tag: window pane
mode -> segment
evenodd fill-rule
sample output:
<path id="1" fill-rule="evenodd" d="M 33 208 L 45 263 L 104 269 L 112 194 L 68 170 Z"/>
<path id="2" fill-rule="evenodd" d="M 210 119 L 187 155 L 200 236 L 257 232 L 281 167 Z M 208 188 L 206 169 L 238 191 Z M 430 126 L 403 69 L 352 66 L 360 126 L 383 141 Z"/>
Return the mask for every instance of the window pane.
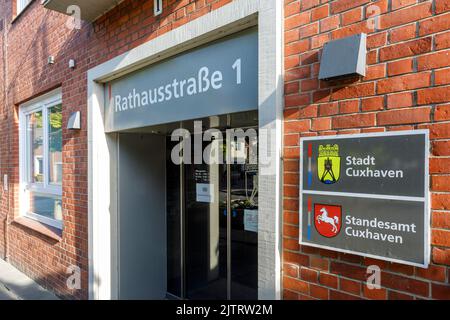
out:
<path id="1" fill-rule="evenodd" d="M 23 10 L 31 0 L 17 0 L 17 14 L 19 14 L 22 10 L 23 12 Z"/>
<path id="2" fill-rule="evenodd" d="M 36 214 L 44 216 L 51 219 L 62 220 L 62 205 L 61 196 L 56 196 L 47 194 L 43 194 L 32 192 L 30 192 L 30 212 Z"/>
<path id="3" fill-rule="evenodd" d="M 52 107 L 48 109 L 48 128 L 49 138 L 48 142 L 49 152 L 49 183 L 54 184 L 61 184 L 62 178 L 62 105 L 58 105 Z"/>
<path id="4" fill-rule="evenodd" d="M 43 126 L 42 111 L 38 111 L 27 116 L 27 128 L 28 132 L 27 136 L 28 158 L 29 163 L 28 168 L 28 178 L 30 182 L 35 183 L 42 183 L 44 180 L 44 168 L 43 163 L 44 163 L 43 140 Z"/>

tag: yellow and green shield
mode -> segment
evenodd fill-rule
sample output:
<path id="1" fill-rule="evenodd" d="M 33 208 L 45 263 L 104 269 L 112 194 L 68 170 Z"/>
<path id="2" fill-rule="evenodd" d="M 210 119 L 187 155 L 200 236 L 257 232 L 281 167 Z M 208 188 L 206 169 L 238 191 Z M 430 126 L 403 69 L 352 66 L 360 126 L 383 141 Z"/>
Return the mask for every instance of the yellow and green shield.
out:
<path id="1" fill-rule="evenodd" d="M 339 146 L 335 144 L 336 145 L 319 145 L 319 155 L 317 159 L 317 169 L 318 177 L 321 182 L 325 184 L 332 184 L 337 182 L 339 178 L 340 174 L 340 165 Z"/>

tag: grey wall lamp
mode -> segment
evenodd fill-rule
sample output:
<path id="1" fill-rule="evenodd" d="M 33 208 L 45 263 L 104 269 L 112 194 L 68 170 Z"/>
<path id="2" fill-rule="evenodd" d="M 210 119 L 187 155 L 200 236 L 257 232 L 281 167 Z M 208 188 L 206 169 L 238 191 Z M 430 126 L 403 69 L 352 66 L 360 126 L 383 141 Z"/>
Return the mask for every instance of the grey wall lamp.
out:
<path id="1" fill-rule="evenodd" d="M 80 111 L 76 111 L 71 114 L 68 121 L 67 129 L 72 130 L 80 130 L 81 128 L 81 115 Z"/>
<path id="2" fill-rule="evenodd" d="M 320 63 L 319 80 L 331 80 L 359 76 L 365 76 L 366 72 L 366 52 L 367 54 L 366 42 L 367 36 L 363 33 L 356 35 L 332 41 L 325 44 L 323 48 L 322 55 Z"/>

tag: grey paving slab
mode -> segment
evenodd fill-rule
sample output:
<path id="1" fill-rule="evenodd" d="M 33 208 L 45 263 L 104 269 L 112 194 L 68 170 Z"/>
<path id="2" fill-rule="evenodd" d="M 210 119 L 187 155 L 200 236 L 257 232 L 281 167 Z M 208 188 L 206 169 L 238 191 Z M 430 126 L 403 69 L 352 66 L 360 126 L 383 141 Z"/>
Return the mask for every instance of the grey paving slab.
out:
<path id="1" fill-rule="evenodd" d="M 23 300 L 58 300 L 58 298 L 52 293 L 43 288 L 30 278 L 5 261 L 0 258 L 0 299 L 8 297 Z"/>
<path id="2" fill-rule="evenodd" d="M 7 290 L 7 289 L 1 286 L 0 287 L 0 301 L 11 300 L 16 300 L 16 297 L 12 296 Z"/>

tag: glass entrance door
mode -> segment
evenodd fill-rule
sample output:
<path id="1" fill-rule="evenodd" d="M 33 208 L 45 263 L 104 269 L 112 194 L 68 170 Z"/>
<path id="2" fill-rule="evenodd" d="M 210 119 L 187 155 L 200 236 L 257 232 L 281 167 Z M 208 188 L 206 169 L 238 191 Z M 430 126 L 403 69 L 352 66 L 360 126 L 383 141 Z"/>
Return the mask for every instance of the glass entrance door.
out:
<path id="1" fill-rule="evenodd" d="M 205 165 L 185 165 L 185 190 L 186 200 L 185 230 L 186 286 L 186 298 L 191 299 L 227 299 L 227 244 L 226 189 L 226 175 L 225 166 L 220 164 Z"/>
<path id="2" fill-rule="evenodd" d="M 168 293 L 177 297 L 191 299 L 257 299 L 257 231 L 258 197 L 257 132 L 257 112 L 221 116 L 201 120 L 201 129 L 192 134 L 193 122 L 182 123 L 184 129 L 190 132 L 191 147 L 189 157 L 184 157 L 184 164 L 173 164 L 173 151 L 180 142 L 172 140 L 171 135 L 167 139 L 167 150 L 168 154 L 167 175 Z M 214 128 L 214 140 L 207 137 L 211 132 Z M 200 141 L 201 148 L 196 147 L 194 141 Z M 236 134 L 236 129 L 242 129 L 241 135 Z M 197 156 L 200 148 L 203 156 Z"/>

